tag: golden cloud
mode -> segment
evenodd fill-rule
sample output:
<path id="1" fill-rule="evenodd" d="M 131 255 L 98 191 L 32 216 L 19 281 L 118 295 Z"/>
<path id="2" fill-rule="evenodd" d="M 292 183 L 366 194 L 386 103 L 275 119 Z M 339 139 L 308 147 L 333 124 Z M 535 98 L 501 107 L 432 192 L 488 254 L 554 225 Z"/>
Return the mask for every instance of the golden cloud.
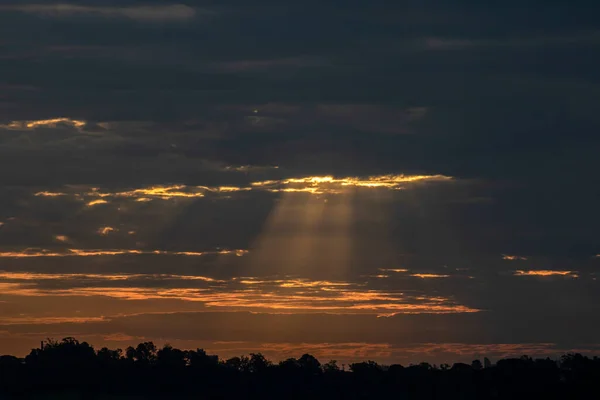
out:
<path id="1" fill-rule="evenodd" d="M 574 278 L 578 277 L 577 271 L 572 271 L 550 270 L 518 270 L 513 274 L 516 276 L 539 276 L 543 277 L 554 276 L 568 276 Z"/>
<path id="2" fill-rule="evenodd" d="M 13 121 L 6 125 L 0 125 L 1 128 L 17 130 L 32 130 L 40 127 L 49 128 L 55 128 L 60 125 L 68 125 L 79 129 L 86 125 L 86 122 L 81 120 L 76 120 L 68 118 L 52 118 L 54 119 L 39 120 L 17 121 Z"/>
<path id="3" fill-rule="evenodd" d="M 91 188 L 85 192 L 41 191 L 34 194 L 39 197 L 55 197 L 71 195 L 79 199 L 86 199 L 88 206 L 107 203 L 107 198 L 128 198 L 136 201 L 143 202 L 159 199 L 163 200 L 180 199 L 189 199 L 205 197 L 207 193 L 223 194 L 246 191 L 257 191 L 318 194 L 339 194 L 350 188 L 378 189 L 399 190 L 404 189 L 409 185 L 421 182 L 434 182 L 449 181 L 454 178 L 441 175 L 382 175 L 363 178 L 354 177 L 338 178 L 331 176 L 316 176 L 251 182 L 249 186 L 187 186 L 182 184 L 166 186 L 160 185 L 113 192 L 109 191 L 103 191 L 98 188 Z"/>
<path id="4" fill-rule="evenodd" d="M 0 252 L 0 258 L 26 258 L 49 257 L 84 257 L 107 256 L 134 255 L 164 255 L 187 256 L 222 255 L 231 255 L 242 256 L 249 251 L 241 249 L 229 250 L 207 251 L 202 252 L 180 251 L 152 250 L 124 249 L 67 249 L 64 251 L 58 252 L 45 249 L 26 249 L 21 251 L 12 251 Z"/>
<path id="5" fill-rule="evenodd" d="M 96 205 L 103 204 L 107 204 L 108 202 L 107 200 L 101 199 L 97 199 L 99 200 L 94 200 L 89 202 L 86 204 L 88 207 L 92 207 Z"/>
<path id="6" fill-rule="evenodd" d="M 457 303 L 450 298 L 422 294 L 418 295 L 408 295 L 401 292 L 370 289 L 361 284 L 349 282 L 313 281 L 306 279 L 263 279 L 253 278 L 233 279 L 225 281 L 203 276 L 189 276 L 158 274 L 53 274 L 1 272 L 0 277 L 0 288 L 3 294 L 25 296 L 101 296 L 127 300 L 170 299 L 202 303 L 205 307 L 222 309 L 228 311 L 244 311 L 276 313 L 305 313 L 324 312 L 342 314 L 371 314 L 383 317 L 399 314 L 411 314 L 428 313 L 441 314 L 478 312 L 479 310 Z M 136 286 L 137 282 L 152 279 L 157 286 L 152 288 L 147 285 Z M 57 281 L 48 289 L 40 282 Z M 169 287 L 162 287 L 160 283 L 169 280 Z M 192 281 L 204 282 L 200 288 Z M 175 288 L 173 282 L 178 282 Z"/>
<path id="7" fill-rule="evenodd" d="M 410 276 L 416 277 L 424 279 L 431 279 L 442 278 L 446 278 L 450 277 L 450 275 L 436 274 L 430 274 L 426 273 L 420 274 L 422 273 L 418 273 L 416 274 L 411 274 Z"/>
<path id="8" fill-rule="evenodd" d="M 379 176 L 372 176 L 365 178 L 354 177 L 336 178 L 332 176 L 316 176 L 300 178 L 292 178 L 280 180 L 271 180 L 254 182 L 250 185 L 274 192 L 306 192 L 314 194 L 329 194 L 341 193 L 345 189 L 353 187 L 358 188 L 382 188 L 394 190 L 400 190 L 405 188 L 408 184 L 420 182 L 437 181 L 448 181 L 453 179 L 443 175 L 383 175 Z"/>

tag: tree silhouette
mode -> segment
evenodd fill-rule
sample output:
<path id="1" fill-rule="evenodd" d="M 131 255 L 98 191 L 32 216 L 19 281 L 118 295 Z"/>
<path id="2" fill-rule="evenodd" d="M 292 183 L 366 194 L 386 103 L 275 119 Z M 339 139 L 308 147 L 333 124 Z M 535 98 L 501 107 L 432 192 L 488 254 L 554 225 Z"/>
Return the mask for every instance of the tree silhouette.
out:
<path id="1" fill-rule="evenodd" d="M 285 398 L 300 399 L 338 398 L 349 399 L 392 398 L 409 399 L 569 399 L 595 399 L 600 389 L 600 359 L 587 357 L 581 354 L 566 354 L 558 360 L 533 358 L 525 356 L 500 360 L 494 366 L 485 358 L 483 365 L 478 359 L 469 364 L 458 362 L 451 366 L 443 363 L 440 367 L 424 362 L 406 368 L 396 363 L 388 367 L 372 361 L 351 363 L 349 371 L 340 369 L 336 361 L 332 360 L 322 365 L 314 356 L 307 354 L 274 364 L 260 353 L 231 358 L 220 362 L 217 356 L 208 355 L 203 349 L 181 350 L 165 344 L 159 351 L 152 342 L 141 343 L 135 347 L 128 347 L 125 352 L 104 347 L 97 351 L 87 343 L 68 337 L 58 341 L 47 339 L 38 349 L 34 349 L 23 359 L 7 355 L 0 356 L 0 398 L 66 398 L 65 391 L 77 394 L 76 398 L 140 398 L 275 399 Z"/>
<path id="2" fill-rule="evenodd" d="M 126 351 L 126 357 L 131 360 L 134 360 L 137 364 L 147 365 L 151 364 L 155 362 L 156 358 L 157 349 L 153 342 L 146 342 L 138 344 L 137 348 L 128 347 Z"/>
<path id="3" fill-rule="evenodd" d="M 484 367 L 483 366 L 480 360 L 476 359 L 477 360 L 473 360 L 471 364 L 471 368 L 474 370 L 480 370 Z"/>
<path id="4" fill-rule="evenodd" d="M 166 343 L 163 348 L 158 351 L 156 355 L 156 362 L 160 367 L 167 368 L 183 368 L 187 365 L 186 354 L 183 350 L 175 349 L 171 346 Z"/>

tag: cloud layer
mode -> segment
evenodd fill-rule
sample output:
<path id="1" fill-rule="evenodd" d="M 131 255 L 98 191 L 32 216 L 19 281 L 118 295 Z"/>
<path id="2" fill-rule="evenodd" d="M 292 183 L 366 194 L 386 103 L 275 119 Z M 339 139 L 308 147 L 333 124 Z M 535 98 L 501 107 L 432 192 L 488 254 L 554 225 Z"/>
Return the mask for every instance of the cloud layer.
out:
<path id="1" fill-rule="evenodd" d="M 600 244 L 598 238 L 600 188 L 595 183 L 600 149 L 598 112 L 600 27 L 593 5 L 581 2 L 565 5 L 509 0 L 498 5 L 432 1 L 425 6 L 412 2 L 284 2 L 227 0 L 219 2 L 91 1 L 70 2 L 0 0 L 0 217 L 0 353 L 37 345 L 40 337 L 74 334 L 112 345 L 146 337 L 186 347 L 205 346 L 220 354 L 272 349 L 274 359 L 303 348 L 327 358 L 432 361 L 480 353 L 502 356 L 523 352 L 547 355 L 573 348 L 594 352 L 600 330 L 598 276 Z"/>

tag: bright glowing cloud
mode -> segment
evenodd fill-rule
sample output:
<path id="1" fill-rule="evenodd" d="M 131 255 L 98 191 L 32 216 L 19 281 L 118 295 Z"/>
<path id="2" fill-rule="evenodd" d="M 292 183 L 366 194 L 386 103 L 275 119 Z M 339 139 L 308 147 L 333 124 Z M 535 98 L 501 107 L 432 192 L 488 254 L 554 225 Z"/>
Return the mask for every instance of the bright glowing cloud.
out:
<path id="1" fill-rule="evenodd" d="M 223 250 L 199 252 L 172 251 L 158 250 L 119 249 L 69 249 L 59 252 L 43 249 L 27 249 L 20 251 L 10 251 L 0 252 L 0 258 L 27 258 L 50 257 L 86 257 L 109 256 L 134 255 L 164 255 L 187 256 L 222 255 L 231 255 L 242 256 L 246 254 L 247 250 L 240 249 L 232 250 Z"/>
<path id="2" fill-rule="evenodd" d="M 572 271 L 550 270 L 518 270 L 513 274 L 516 276 L 536 276 L 540 277 L 557 276 L 566 276 L 574 278 L 578 277 L 577 271 Z"/>
<path id="3" fill-rule="evenodd" d="M 382 175 L 380 176 L 372 176 L 365 178 L 354 177 L 336 178 L 332 176 L 318 176 L 299 178 L 292 178 L 281 180 L 271 180 L 255 182 L 251 184 L 254 187 L 259 187 L 269 191 L 278 192 L 307 192 L 315 194 L 334 193 L 341 193 L 344 189 L 352 187 L 359 188 L 382 188 L 396 190 L 404 189 L 408 184 L 420 182 L 437 181 L 447 181 L 453 179 L 447 176 L 439 175 Z"/>
<path id="4" fill-rule="evenodd" d="M 34 194 L 38 197 L 57 197 L 70 195 L 77 198 L 87 198 L 86 206 L 91 207 L 100 204 L 104 204 L 108 203 L 107 198 L 129 198 L 141 202 L 150 201 L 154 199 L 158 199 L 167 200 L 179 198 L 195 198 L 204 197 L 204 188 L 190 187 L 183 185 L 173 185 L 171 186 L 151 186 L 143 188 L 139 188 L 123 191 L 110 192 L 108 191 L 102 191 L 98 188 L 91 188 L 85 192 L 71 192 L 69 193 L 61 192 L 41 191 Z M 96 200 L 89 200 L 94 198 Z"/>
<path id="5" fill-rule="evenodd" d="M 86 204 L 88 207 L 92 207 L 96 205 L 105 204 L 109 203 L 108 202 L 107 200 L 101 199 L 97 199 L 99 200 L 94 200 L 89 202 Z"/>
<path id="6" fill-rule="evenodd" d="M 39 120 L 17 121 L 13 121 L 6 125 L 0 125 L 1 128 L 9 129 L 14 130 L 32 130 L 38 128 L 55 128 L 61 125 L 66 125 L 74 127 L 79 129 L 86 125 L 86 122 L 81 120 L 76 120 L 68 118 L 53 118 L 55 119 Z"/>
<path id="7" fill-rule="evenodd" d="M 434 182 L 449 181 L 454 178 L 441 175 L 382 175 L 363 178 L 352 177 L 342 178 L 335 178 L 331 176 L 317 176 L 301 178 L 292 178 L 280 180 L 271 180 L 252 182 L 247 186 L 189 186 L 181 184 L 173 185 L 158 185 L 119 191 L 109 191 L 98 188 L 90 188 L 86 191 L 80 192 L 72 191 L 40 191 L 34 194 L 39 197 L 47 197 L 72 196 L 78 199 L 85 199 L 88 207 L 107 203 L 109 198 L 118 198 L 131 199 L 138 202 L 147 202 L 156 199 L 166 200 L 177 199 L 189 199 L 205 197 L 208 193 L 223 194 L 247 191 L 256 191 L 321 194 L 342 194 L 349 188 L 378 189 L 399 190 L 404 189 L 409 185 L 421 182 Z"/>
<path id="8" fill-rule="evenodd" d="M 35 193 L 35 196 L 40 197 L 57 197 L 64 196 L 68 195 L 66 193 L 58 192 L 40 191 L 42 192 L 39 192 Z"/>
<path id="9" fill-rule="evenodd" d="M 174 198 L 191 198 L 204 197 L 203 193 L 198 191 L 193 188 L 189 188 L 184 185 L 175 185 L 171 186 L 156 186 L 131 190 L 127 191 L 113 193 L 107 192 L 101 192 L 97 190 L 85 194 L 88 196 L 107 197 L 122 197 L 142 199 L 151 199 L 155 198 L 168 200 Z"/>
<path id="10" fill-rule="evenodd" d="M 450 275 L 436 274 L 425 273 L 421 274 L 422 273 L 418 273 L 416 274 L 411 274 L 410 276 L 416 277 L 424 279 L 429 279 L 446 278 L 450 277 Z"/>

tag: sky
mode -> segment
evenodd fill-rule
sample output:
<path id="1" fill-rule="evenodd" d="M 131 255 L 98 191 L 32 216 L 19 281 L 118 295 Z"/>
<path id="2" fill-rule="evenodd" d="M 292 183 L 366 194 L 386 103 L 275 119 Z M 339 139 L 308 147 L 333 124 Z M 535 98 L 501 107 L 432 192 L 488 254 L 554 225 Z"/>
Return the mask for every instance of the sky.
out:
<path id="1" fill-rule="evenodd" d="M 0 0 L 0 354 L 25 355 L 43 339 L 73 336 L 99 347 L 123 347 L 146 340 L 187 348 L 203 348 L 224 358 L 259 351 L 275 361 L 309 352 L 323 361 L 375 360 L 382 363 L 443 362 L 523 355 L 552 357 L 570 350 L 600 355 L 600 213 L 600 154 L 600 6 L 591 1 L 511 0 L 500 2 L 424 0 L 220 1 L 85 0 L 71 3 L 40 0 Z"/>

